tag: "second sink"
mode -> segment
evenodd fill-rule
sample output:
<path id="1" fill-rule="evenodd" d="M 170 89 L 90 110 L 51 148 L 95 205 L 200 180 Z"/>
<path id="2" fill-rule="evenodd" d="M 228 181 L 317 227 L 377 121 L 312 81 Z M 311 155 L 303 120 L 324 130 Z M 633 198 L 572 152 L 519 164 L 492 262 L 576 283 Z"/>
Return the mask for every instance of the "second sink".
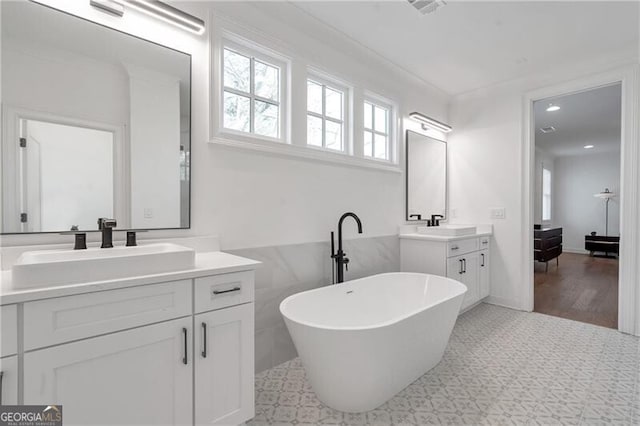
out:
<path id="1" fill-rule="evenodd" d="M 418 226 L 416 231 L 420 234 L 438 236 L 462 236 L 471 235 L 475 234 L 477 230 L 475 226 L 464 225 L 460 225 L 442 224 L 444 225 L 430 227 L 424 226 Z"/>

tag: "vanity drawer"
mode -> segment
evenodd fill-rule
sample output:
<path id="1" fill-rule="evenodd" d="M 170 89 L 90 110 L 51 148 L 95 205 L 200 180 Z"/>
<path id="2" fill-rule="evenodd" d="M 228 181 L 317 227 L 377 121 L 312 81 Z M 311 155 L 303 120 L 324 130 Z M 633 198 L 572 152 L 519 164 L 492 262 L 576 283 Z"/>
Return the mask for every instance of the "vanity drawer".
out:
<path id="1" fill-rule="evenodd" d="M 70 296 L 24 303 L 24 349 L 29 350 L 94 336 L 184 316 L 191 315 L 191 280 L 178 281 Z"/>
<path id="2" fill-rule="evenodd" d="M 475 238 L 451 241 L 447 243 L 447 257 L 457 256 L 479 250 L 479 240 L 476 236 Z"/>
<path id="3" fill-rule="evenodd" d="M 0 306 L 0 324 L 1 328 L 0 333 L 1 338 L 0 343 L 0 357 L 16 354 L 17 350 L 18 321 L 17 319 L 17 305 L 12 305 Z"/>
<path id="4" fill-rule="evenodd" d="M 479 238 L 479 248 L 480 250 L 489 249 L 490 247 L 490 236 L 483 236 Z"/>
<path id="5" fill-rule="evenodd" d="M 199 278 L 195 280 L 194 296 L 195 294 L 195 313 L 203 312 L 254 301 L 254 271 L 245 271 L 240 272 Z"/>

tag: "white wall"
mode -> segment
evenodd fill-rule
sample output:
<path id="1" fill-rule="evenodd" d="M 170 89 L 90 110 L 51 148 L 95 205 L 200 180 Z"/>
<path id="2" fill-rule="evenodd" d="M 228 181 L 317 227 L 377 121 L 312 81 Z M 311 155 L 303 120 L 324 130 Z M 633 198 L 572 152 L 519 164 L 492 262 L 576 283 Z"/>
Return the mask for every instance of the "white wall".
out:
<path id="1" fill-rule="evenodd" d="M 584 236 L 595 230 L 600 236 L 605 234 L 605 200 L 592 196 L 606 188 L 619 195 L 609 202 L 609 235 L 616 236 L 620 235 L 620 153 L 601 154 L 561 157 L 557 157 L 555 161 L 555 177 L 553 181 L 554 225 L 563 227 L 563 243 L 565 251 L 574 252 L 584 252 Z"/>
<path id="2" fill-rule="evenodd" d="M 526 94 L 534 90 L 574 80 L 638 62 L 637 58 L 622 57 L 614 61 L 605 61 L 597 58 L 587 63 L 575 63 L 568 67 L 551 67 L 553 71 L 536 75 L 456 96 L 451 103 L 450 122 L 454 129 L 449 138 L 450 158 L 450 206 L 457 216 L 454 220 L 459 223 L 480 223 L 493 222 L 495 231 L 491 275 L 491 300 L 495 303 L 520 309 L 529 309 L 525 295 L 530 284 L 522 281 L 525 256 L 522 245 L 526 233 L 530 231 L 524 221 L 524 201 L 522 192 L 523 172 L 524 114 L 523 107 Z M 490 208 L 506 208 L 506 219 L 490 219 Z"/>
<path id="3" fill-rule="evenodd" d="M 178 77 L 127 64 L 127 69 L 130 76 L 129 86 L 130 102 L 130 158 L 131 170 L 130 177 L 131 199 L 131 227 L 144 229 L 165 227 L 176 228 L 180 226 L 180 146 L 181 142 L 180 125 L 180 90 Z"/>

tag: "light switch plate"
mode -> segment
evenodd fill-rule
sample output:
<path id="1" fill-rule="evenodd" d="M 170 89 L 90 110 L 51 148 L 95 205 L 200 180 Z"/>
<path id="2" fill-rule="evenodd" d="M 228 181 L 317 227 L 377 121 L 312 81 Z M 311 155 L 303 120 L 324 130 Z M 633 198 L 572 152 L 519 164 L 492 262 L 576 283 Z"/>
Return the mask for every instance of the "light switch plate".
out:
<path id="1" fill-rule="evenodd" d="M 492 219 L 505 219 L 506 215 L 506 213 L 505 208 L 494 208 L 490 210 L 490 215 Z"/>

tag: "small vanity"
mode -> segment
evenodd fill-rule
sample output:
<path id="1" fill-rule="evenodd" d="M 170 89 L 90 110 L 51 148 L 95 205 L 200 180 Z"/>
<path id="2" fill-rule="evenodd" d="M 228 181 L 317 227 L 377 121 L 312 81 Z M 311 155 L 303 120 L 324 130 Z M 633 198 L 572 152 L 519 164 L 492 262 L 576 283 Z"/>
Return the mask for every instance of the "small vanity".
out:
<path id="1" fill-rule="evenodd" d="M 434 274 L 448 277 L 461 282 L 467 286 L 467 292 L 463 301 L 461 309 L 465 310 L 489 296 L 490 290 L 491 239 L 491 226 L 471 226 L 473 232 L 466 235 L 455 235 L 455 231 L 448 235 L 441 235 L 451 228 L 446 225 L 441 225 L 433 228 L 434 233 L 419 233 L 417 229 L 422 227 L 409 225 L 401 228 L 400 236 L 400 250 L 401 272 L 418 272 Z M 443 231 L 438 236 L 438 231 Z"/>
<path id="2" fill-rule="evenodd" d="M 68 285 L 56 281 L 57 285 L 14 289 L 11 270 L 3 271 L 0 310 L 2 321 L 2 351 L 0 360 L 2 404 L 61 404 L 64 409 L 64 423 L 71 425 L 106 424 L 239 424 L 254 417 L 254 271 L 259 262 L 217 251 L 195 253 L 191 268 L 174 271 Z"/>
<path id="3" fill-rule="evenodd" d="M 399 228 L 401 271 L 425 273 L 449 277 L 462 283 L 468 288 L 460 310 L 466 310 L 490 295 L 491 238 L 492 232 L 492 225 L 461 225 L 440 222 L 449 222 L 448 201 L 447 143 L 425 134 L 407 130 L 406 135 L 406 224 Z"/>

